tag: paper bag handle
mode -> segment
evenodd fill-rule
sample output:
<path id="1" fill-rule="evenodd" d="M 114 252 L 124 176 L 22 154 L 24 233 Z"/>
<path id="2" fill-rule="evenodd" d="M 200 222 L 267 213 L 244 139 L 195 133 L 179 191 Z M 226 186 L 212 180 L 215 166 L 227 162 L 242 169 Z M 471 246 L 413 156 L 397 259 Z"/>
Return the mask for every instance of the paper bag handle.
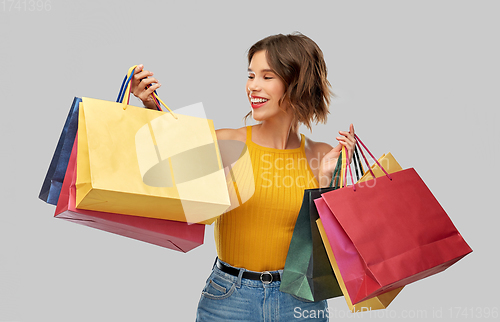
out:
<path id="1" fill-rule="evenodd" d="M 123 103 L 123 109 L 126 109 L 130 98 L 130 94 L 131 80 L 134 74 L 134 71 L 137 65 L 133 65 L 135 66 L 130 67 L 122 83 L 120 91 L 117 100 L 118 103 Z M 161 105 L 163 105 L 172 115 L 176 119 L 178 118 L 169 107 L 160 99 L 155 90 L 151 95 L 153 99 L 158 110 L 162 111 Z M 125 103 L 124 101 L 124 97 L 128 97 Z"/>
<path id="2" fill-rule="evenodd" d="M 356 191 L 354 179 L 352 172 L 351 167 L 349 160 L 347 160 L 347 153 L 346 149 L 344 145 L 342 145 L 342 151 L 345 156 L 344 158 L 343 156 L 343 167 L 345 167 L 344 184 L 344 186 L 347 186 L 347 169 L 349 169 L 349 171 L 352 183 L 353 191 Z M 347 164 L 346 168 L 345 165 L 345 164 Z M 344 160 L 345 157 L 345 162 Z"/>
<path id="3" fill-rule="evenodd" d="M 346 160 L 342 157 L 345 155 L 345 150 L 343 153 L 341 149 L 336 166 L 333 173 L 329 187 L 333 187 L 337 189 L 341 188 L 341 182 L 343 177 L 342 171 L 345 167 L 345 163 L 341 162 Z M 358 182 L 363 175 L 364 175 L 365 171 L 361 162 L 358 150 L 358 146 L 355 146 L 353 157 L 354 166 L 355 166 L 356 179 Z"/>
<path id="4" fill-rule="evenodd" d="M 360 148 L 359 149 L 364 159 L 373 178 L 376 178 L 365 155 L 361 146 L 363 146 L 365 150 L 369 153 L 371 157 L 375 160 L 376 164 L 380 167 L 387 177 L 392 181 L 392 177 L 389 174 L 382 166 L 370 151 L 359 138 L 355 133 L 356 142 L 356 146 Z M 345 186 L 347 183 L 347 168 L 349 168 L 349 171 L 352 182 L 353 191 L 356 191 L 353 174 L 352 173 L 350 162 L 347 162 L 347 166 L 346 168 L 344 161 L 342 164 L 342 169 L 345 167 L 345 171 L 344 178 Z M 342 150 L 341 154 L 345 154 L 346 152 L 345 146 L 342 146 Z M 343 186 L 342 184 L 341 182 L 341 186 Z M 356 148 L 355 151 L 356 153 Z"/>
<path id="5" fill-rule="evenodd" d="M 392 179 L 392 178 L 389 174 L 382 166 L 370 151 L 359 138 L 355 133 L 356 143 L 357 145 L 361 144 L 375 161 L 376 163 L 382 170 L 391 181 Z M 371 174 L 374 179 L 375 177 L 375 176 L 364 154 L 362 148 L 361 150 L 361 147 L 359 148 L 364 159 L 366 163 L 369 168 Z"/>
<path id="6" fill-rule="evenodd" d="M 341 165 L 342 161 L 341 158 L 342 152 L 341 152 L 338 158 L 336 166 L 332 175 L 331 181 L 330 182 L 329 187 L 333 187 L 334 189 L 338 189 L 339 187 L 339 183 L 341 175 Z"/>
<path id="7" fill-rule="evenodd" d="M 354 150 L 353 157 L 356 175 L 356 180 L 359 181 L 364 174 L 365 172 L 362 164 L 360 158 L 358 150 L 359 150 L 358 146 L 356 145 Z M 360 174 L 361 172 L 361 176 Z"/>

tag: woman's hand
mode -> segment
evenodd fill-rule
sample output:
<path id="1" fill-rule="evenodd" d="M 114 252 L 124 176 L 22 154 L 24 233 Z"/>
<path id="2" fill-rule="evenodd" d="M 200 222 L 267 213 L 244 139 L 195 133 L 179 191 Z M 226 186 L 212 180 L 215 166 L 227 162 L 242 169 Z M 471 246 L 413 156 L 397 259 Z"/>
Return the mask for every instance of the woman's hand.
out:
<path id="1" fill-rule="evenodd" d="M 356 143 L 355 135 L 353 124 L 350 124 L 349 131 L 339 131 L 340 136 L 335 138 L 339 141 L 339 144 L 335 147 L 322 158 L 320 165 L 319 175 L 320 181 L 320 187 L 325 187 L 329 186 L 335 168 L 343 146 L 345 146 L 348 153 L 348 162 L 351 162 L 355 147 Z"/>
<path id="2" fill-rule="evenodd" d="M 144 106 L 150 109 L 156 109 L 156 105 L 151 95 L 154 91 L 158 89 L 161 85 L 156 78 L 152 77 L 153 73 L 142 68 L 145 67 L 141 64 L 136 67 L 134 71 L 134 75 L 131 82 L 131 93 L 138 98 L 143 102 Z"/>

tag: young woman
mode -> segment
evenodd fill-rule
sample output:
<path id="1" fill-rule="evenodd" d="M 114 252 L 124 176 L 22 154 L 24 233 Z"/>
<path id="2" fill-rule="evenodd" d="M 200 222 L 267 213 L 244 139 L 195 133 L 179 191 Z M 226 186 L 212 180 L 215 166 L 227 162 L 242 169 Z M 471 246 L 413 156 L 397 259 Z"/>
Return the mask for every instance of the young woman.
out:
<path id="1" fill-rule="evenodd" d="M 251 110 L 246 117 L 251 116 L 260 124 L 236 129 L 220 129 L 216 131 L 218 140 L 237 140 L 246 143 L 251 158 L 256 190 L 252 197 L 240 206 L 225 213 L 216 220 L 214 227 L 218 258 L 202 292 L 197 314 L 197 321 L 291 321 L 314 318 L 324 321 L 328 320 L 327 301 L 309 302 L 279 291 L 280 281 L 295 223 L 302 201 L 304 189 L 308 189 L 328 186 L 343 144 L 351 157 L 355 144 L 353 124 L 348 131 L 339 131 L 338 145 L 333 148 L 328 143 L 314 142 L 298 132 L 299 125 L 303 124 L 311 129 L 311 122 L 326 122 L 331 93 L 322 52 L 315 42 L 300 33 L 288 35 L 274 35 L 261 40 L 252 46 L 248 53 L 248 76 L 246 91 Z M 132 86 L 132 93 L 141 99 L 146 107 L 155 108 L 150 94 L 162 85 L 140 64 L 135 71 Z"/>

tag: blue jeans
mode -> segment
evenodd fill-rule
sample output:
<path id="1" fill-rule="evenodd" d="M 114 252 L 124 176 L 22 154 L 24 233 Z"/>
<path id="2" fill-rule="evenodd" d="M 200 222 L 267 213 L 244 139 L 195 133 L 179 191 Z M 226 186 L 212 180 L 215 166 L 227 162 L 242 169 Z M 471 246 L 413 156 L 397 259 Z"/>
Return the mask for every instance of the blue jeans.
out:
<path id="1" fill-rule="evenodd" d="M 231 321 L 255 321 L 270 322 L 281 321 L 285 322 L 302 321 L 328 321 L 328 305 L 326 300 L 315 302 L 311 302 L 280 291 L 280 280 L 265 284 L 259 280 L 253 280 L 242 278 L 245 269 L 241 268 L 238 277 L 222 272 L 215 264 L 213 270 L 207 281 L 200 299 L 198 307 L 196 321 L 207 322 L 212 321 L 216 322 Z M 282 270 L 276 271 L 282 274 Z M 231 266 L 223 262 L 226 266 Z"/>

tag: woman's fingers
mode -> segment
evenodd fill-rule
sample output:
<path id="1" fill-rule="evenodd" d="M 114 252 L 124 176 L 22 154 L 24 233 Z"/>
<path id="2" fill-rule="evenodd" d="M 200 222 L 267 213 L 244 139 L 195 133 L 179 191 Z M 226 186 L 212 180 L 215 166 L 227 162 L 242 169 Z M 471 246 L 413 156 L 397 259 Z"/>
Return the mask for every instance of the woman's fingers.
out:
<path id="1" fill-rule="evenodd" d="M 153 73 L 146 70 L 143 70 L 134 74 L 133 79 L 134 81 L 138 82 L 144 78 L 149 77 L 153 75 Z"/>
<path id="2" fill-rule="evenodd" d="M 355 140 L 354 133 L 353 131 L 352 134 L 349 130 L 349 132 L 343 131 L 339 131 L 339 135 L 340 134 L 346 137 L 347 138 L 352 139 L 350 140 Z"/>
<path id="3" fill-rule="evenodd" d="M 144 78 L 140 81 L 139 86 L 141 88 L 145 88 L 153 83 L 159 83 L 157 79 L 153 77 L 147 77 L 149 78 Z"/>
<path id="4" fill-rule="evenodd" d="M 134 70 L 134 74 L 136 74 L 141 71 L 142 71 L 144 66 L 141 64 L 140 64 L 136 66 Z"/>
<path id="5" fill-rule="evenodd" d="M 140 79 L 148 76 L 151 72 L 144 70 L 143 69 L 143 64 L 139 65 L 134 69 L 134 75 L 132 78 L 132 82 L 134 83 L 138 83 L 138 79 L 139 81 Z"/>
<path id="6" fill-rule="evenodd" d="M 150 95 L 157 89 L 161 86 L 155 78 L 149 79 L 149 78 L 142 81 L 141 82 L 139 86 L 144 89 L 143 90 L 140 94 L 146 96 L 144 97 L 148 97 Z"/>
<path id="7" fill-rule="evenodd" d="M 135 70 L 131 87 L 132 87 L 131 93 L 137 97 L 144 101 L 149 100 L 149 95 L 151 95 L 154 90 L 158 89 L 161 85 L 156 78 L 152 77 L 153 73 L 149 71 L 142 69 L 143 65 L 138 65 Z"/>
<path id="8" fill-rule="evenodd" d="M 152 109 L 156 109 L 156 105 L 151 95 L 151 94 L 161 86 L 156 78 L 152 77 L 153 73 L 147 70 L 144 70 L 144 66 L 141 64 L 136 66 L 132 79 L 131 78 L 130 91 L 131 93 L 142 101 L 145 107 Z"/>
<path id="9" fill-rule="evenodd" d="M 351 158 L 356 144 L 356 140 L 354 134 L 354 128 L 353 124 L 350 124 L 348 132 L 344 131 L 339 131 L 339 133 L 343 136 L 335 138 L 339 141 L 339 143 L 347 148 L 349 157 L 349 161 Z"/>
<path id="10" fill-rule="evenodd" d="M 139 96 L 148 89 L 145 88 L 153 84 L 158 84 L 158 80 L 157 79 L 152 77 L 147 77 L 149 78 L 143 78 L 135 88 L 134 87 L 133 93 L 135 96 Z"/>
<path id="11" fill-rule="evenodd" d="M 155 84 L 151 86 L 143 91 L 138 97 L 142 100 L 147 100 L 152 99 L 150 96 L 151 94 L 161 86 L 161 84 Z"/>
<path id="12" fill-rule="evenodd" d="M 354 147 L 356 143 L 356 140 L 353 138 L 344 136 L 342 137 L 336 137 L 337 141 L 343 143 L 349 147 L 355 148 Z"/>
<path id="13" fill-rule="evenodd" d="M 343 131 L 339 131 L 339 134 L 343 135 L 347 140 L 353 144 L 357 143 L 354 135 L 354 132 L 355 134 L 353 124 L 350 124 L 349 131 L 350 132 Z"/>
<path id="14" fill-rule="evenodd" d="M 141 83 L 145 80 L 148 80 L 154 74 L 148 71 L 141 71 L 133 76 L 131 85 L 133 90 L 133 92 L 144 90 L 145 86 L 144 87 Z"/>

